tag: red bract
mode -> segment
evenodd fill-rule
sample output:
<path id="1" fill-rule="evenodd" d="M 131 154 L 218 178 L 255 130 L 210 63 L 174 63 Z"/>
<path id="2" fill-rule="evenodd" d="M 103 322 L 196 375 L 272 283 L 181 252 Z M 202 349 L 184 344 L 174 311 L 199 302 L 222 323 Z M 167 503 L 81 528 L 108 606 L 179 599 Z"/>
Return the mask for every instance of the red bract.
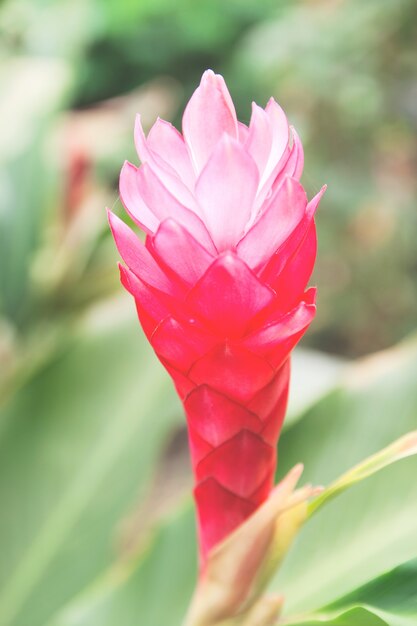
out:
<path id="1" fill-rule="evenodd" d="M 303 164 L 303 150 L 296 132 L 289 127 L 283 111 L 272 98 L 264 110 L 254 104 L 249 127 L 237 121 L 233 103 L 222 77 L 208 70 L 186 107 L 183 119 L 183 136 L 167 122 L 157 119 L 146 139 L 138 117 L 134 137 L 142 166 L 125 163 L 120 176 L 120 196 L 129 215 L 147 233 L 145 244 L 115 214 L 109 213 L 112 232 L 125 266 L 121 266 L 121 282 L 135 298 L 140 322 L 154 350 L 172 377 L 185 409 L 194 474 L 201 559 L 203 564 L 209 550 L 248 517 L 269 496 L 276 466 L 276 445 L 286 409 L 290 368 L 290 353 L 315 315 L 315 289 L 305 290 L 314 265 L 316 250 L 315 212 L 324 188 L 309 202 L 299 181 Z"/>

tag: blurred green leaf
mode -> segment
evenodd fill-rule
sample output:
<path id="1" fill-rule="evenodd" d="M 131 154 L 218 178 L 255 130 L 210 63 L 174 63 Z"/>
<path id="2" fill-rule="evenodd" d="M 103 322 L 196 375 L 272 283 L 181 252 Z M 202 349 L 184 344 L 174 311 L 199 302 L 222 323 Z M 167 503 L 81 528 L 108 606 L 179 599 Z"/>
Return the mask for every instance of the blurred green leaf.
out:
<path id="1" fill-rule="evenodd" d="M 286 615 L 305 613 L 342 597 L 364 583 L 405 561 L 417 557 L 417 485 L 414 479 L 417 469 L 417 459 L 413 458 L 397 463 L 365 481 L 326 506 L 304 528 L 273 585 L 274 589 L 285 596 L 284 611 Z M 283 434 L 280 444 L 280 474 L 300 460 L 305 464 L 305 479 L 314 483 L 328 483 L 350 467 L 417 426 L 417 391 L 415 383 L 415 373 L 417 366 L 417 344 L 415 340 L 390 351 L 362 361 L 350 367 L 339 389 L 319 401 L 296 423 Z M 133 617 L 145 626 L 161 623 L 165 626 L 178 626 L 179 617 L 186 609 L 186 590 L 192 590 L 190 558 L 194 539 L 190 534 L 190 544 L 182 543 L 184 528 L 191 528 L 193 515 L 190 508 L 183 515 L 171 537 L 172 544 L 157 541 L 143 559 L 139 559 L 127 578 L 104 588 L 94 587 L 78 601 L 71 604 L 50 626 L 109 626 L 120 621 L 125 626 L 135 623 Z M 158 589 L 148 596 L 132 581 L 157 580 L 159 576 L 170 578 L 173 597 L 178 589 L 178 605 L 167 604 L 165 613 L 158 600 Z M 351 624 L 379 626 L 378 618 L 360 608 L 357 614 L 364 620 Z M 132 617 L 123 621 L 118 614 L 127 603 Z M 158 611 L 158 622 L 145 621 L 152 611 Z M 182 556 L 168 560 L 177 546 Z M 350 622 L 341 621 L 339 626 L 350 626 Z M 170 533 L 168 526 L 163 537 Z M 112 618 L 105 621 L 105 615 Z"/>
<path id="2" fill-rule="evenodd" d="M 372 476 L 388 466 L 401 460 L 417 454 L 417 429 L 401 437 L 388 446 L 365 459 L 346 472 L 329 485 L 310 503 L 308 508 L 310 516 L 314 514 L 324 505 L 351 487 L 367 478 Z"/>
<path id="3" fill-rule="evenodd" d="M 287 428 L 303 415 L 310 406 L 337 387 L 348 365 L 347 360 L 317 351 L 297 347 L 292 354 L 292 360 L 291 381 L 288 407 L 284 427 Z"/>
<path id="4" fill-rule="evenodd" d="M 29 317 L 31 312 L 28 303 L 30 269 L 35 251 L 43 235 L 45 216 L 56 200 L 54 193 L 55 188 L 45 166 L 44 144 L 46 123 L 62 101 L 63 95 L 69 81 L 69 67 L 62 61 L 38 58 L 10 59 L 0 67 L 0 79 L 4 86 L 0 100 L 0 111 L 2 118 L 8 120 L 3 130 L 0 151 L 0 315 L 4 315 L 18 324 Z"/>
<path id="5" fill-rule="evenodd" d="M 9 626 L 41 626 L 54 611 L 103 572 L 116 557 L 125 554 L 124 544 L 134 542 L 136 536 L 125 538 L 123 519 L 136 508 L 143 497 L 162 447 L 175 424 L 180 410 L 166 374 L 154 358 L 149 358 L 149 350 L 133 318 L 129 299 L 128 318 L 123 305 L 115 303 L 109 308 L 98 308 L 87 317 L 65 351 L 24 386 L 0 413 L 0 496 L 2 504 L 0 523 L 0 623 Z"/>
<path id="6" fill-rule="evenodd" d="M 155 626 L 178 626 L 182 621 L 192 594 L 197 574 L 196 567 L 196 542 L 193 510 L 190 503 L 173 516 L 169 516 L 156 531 L 149 545 L 139 556 L 137 560 L 127 565 L 116 565 L 88 591 L 71 603 L 49 622 L 47 626 L 114 626 L 118 624 L 125 626 Z"/>
<path id="7" fill-rule="evenodd" d="M 316 613 L 285 621 L 286 626 L 318 626 L 322 625 L 336 626 L 415 626 L 417 622 L 417 560 L 412 560 L 395 568 L 356 590 L 333 604 L 325 607 Z"/>

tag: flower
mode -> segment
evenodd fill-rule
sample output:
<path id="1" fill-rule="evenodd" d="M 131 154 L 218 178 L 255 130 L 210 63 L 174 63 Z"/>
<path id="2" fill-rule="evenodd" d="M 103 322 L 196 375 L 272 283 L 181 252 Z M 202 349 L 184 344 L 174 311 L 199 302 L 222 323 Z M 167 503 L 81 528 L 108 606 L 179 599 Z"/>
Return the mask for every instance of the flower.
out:
<path id="1" fill-rule="evenodd" d="M 120 174 L 120 196 L 128 214 L 146 233 L 145 243 L 116 215 L 108 213 L 115 242 L 125 265 L 120 267 L 122 284 L 135 298 L 139 319 L 150 343 L 173 380 L 186 412 L 194 478 L 201 562 L 205 562 L 208 552 L 256 510 L 272 490 L 276 465 L 276 446 L 286 409 L 290 370 L 290 352 L 309 326 L 315 314 L 315 288 L 305 289 L 314 266 L 317 245 L 314 215 L 324 188 L 309 203 L 300 181 L 304 160 L 301 142 L 277 103 L 272 98 L 264 109 L 254 104 L 249 127 L 238 121 L 230 94 L 222 77 L 207 70 L 184 111 L 182 136 L 172 125 L 158 118 L 146 138 L 138 115 L 135 131 L 135 142 L 142 166 L 125 163 Z"/>

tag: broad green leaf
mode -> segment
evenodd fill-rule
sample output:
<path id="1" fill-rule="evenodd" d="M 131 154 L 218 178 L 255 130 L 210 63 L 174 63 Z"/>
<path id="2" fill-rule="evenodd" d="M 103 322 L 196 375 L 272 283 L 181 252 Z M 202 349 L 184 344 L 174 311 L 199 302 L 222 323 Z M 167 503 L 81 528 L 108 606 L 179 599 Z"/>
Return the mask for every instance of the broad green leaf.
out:
<path id="1" fill-rule="evenodd" d="M 348 365 L 343 359 L 316 351 L 297 347 L 293 352 L 292 361 L 291 382 L 288 407 L 284 427 L 288 428 L 305 413 L 307 409 L 328 393 L 337 387 L 342 376 Z"/>
<path id="2" fill-rule="evenodd" d="M 0 521 L 0 624 L 10 626 L 42 626 L 53 612 L 101 574 L 122 550 L 125 540 L 122 522 L 140 503 L 162 447 L 177 420 L 180 410 L 168 379 L 142 338 L 129 301 L 127 318 L 124 304 L 114 303 L 110 309 L 98 309 L 86 319 L 65 351 L 23 387 L 0 413 L 0 497 L 2 502 Z"/>
<path id="3" fill-rule="evenodd" d="M 319 626 L 323 624 L 325 626 L 413 626 L 414 622 L 388 622 L 373 611 L 367 607 L 361 606 L 354 606 L 344 610 L 331 613 L 321 613 L 310 615 L 304 619 L 292 621 L 293 620 L 283 621 L 283 626 Z"/>
<path id="4" fill-rule="evenodd" d="M 317 626 L 321 624 L 331 626 L 376 626 L 415 626 L 417 622 L 417 560 L 413 560 L 395 568 L 352 592 L 332 605 L 323 608 L 313 614 L 289 620 L 285 622 L 288 626 Z"/>
<path id="5" fill-rule="evenodd" d="M 322 506 L 354 485 L 373 475 L 392 464 L 403 459 L 417 454 L 417 431 L 413 431 L 400 438 L 382 450 L 369 457 L 349 470 L 323 490 L 318 497 L 313 500 L 308 507 L 310 516 L 319 510 Z"/>
<path id="6" fill-rule="evenodd" d="M 119 624 L 125 626 L 149 626 L 158 625 L 165 626 L 181 624 L 193 591 L 197 574 L 196 567 L 196 543 L 194 517 L 191 501 L 174 516 L 169 516 L 157 530 L 148 545 L 139 555 L 137 559 L 129 563 L 116 565 L 90 589 L 65 608 L 46 626 L 115 626 Z"/>
<path id="7" fill-rule="evenodd" d="M 284 611 L 286 617 L 311 611 L 336 600 L 389 569 L 409 559 L 417 557 L 417 485 L 414 479 L 417 469 L 417 460 L 413 457 L 388 467 L 328 504 L 303 529 L 297 542 L 288 555 L 282 569 L 273 586 L 275 591 L 285 595 Z M 329 484 L 351 467 L 417 426 L 417 389 L 415 383 L 417 364 L 417 345 L 415 341 L 352 365 L 339 389 L 321 400 L 282 436 L 280 447 L 280 474 L 302 459 L 305 465 L 305 478 L 314 483 Z M 118 621 L 119 610 L 127 601 L 133 614 L 135 608 L 138 621 L 145 626 L 161 623 L 165 626 L 177 626 L 187 607 L 184 590 L 194 588 L 190 579 L 189 554 L 184 548 L 181 558 L 168 559 L 174 547 L 167 544 L 163 550 L 155 544 L 144 560 L 139 559 L 127 579 L 101 591 L 97 600 L 97 587 L 87 591 L 81 602 L 73 601 L 50 626 L 109 626 Z M 171 582 L 173 596 L 178 589 L 178 605 L 168 604 L 165 613 L 160 607 L 158 588 L 148 595 L 143 594 L 139 586 L 132 583 L 136 571 L 140 571 L 141 580 L 158 575 Z M 359 621 L 337 621 L 338 626 L 384 626 L 381 617 L 361 606 L 353 610 Z M 182 536 L 182 527 L 192 527 L 192 512 L 190 508 L 177 528 L 174 543 Z M 156 606 L 160 622 L 146 621 Z M 112 616 L 112 620 L 103 621 L 106 611 Z M 107 609 L 96 610 L 97 602 Z M 121 620 L 124 626 L 135 623 Z M 194 550 L 191 537 L 189 550 Z"/>

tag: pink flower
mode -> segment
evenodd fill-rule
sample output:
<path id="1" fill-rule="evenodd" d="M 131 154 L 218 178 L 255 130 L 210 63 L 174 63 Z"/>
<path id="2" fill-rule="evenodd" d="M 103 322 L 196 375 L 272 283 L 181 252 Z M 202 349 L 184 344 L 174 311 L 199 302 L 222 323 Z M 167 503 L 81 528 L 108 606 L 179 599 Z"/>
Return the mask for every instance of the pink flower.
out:
<path id="1" fill-rule="evenodd" d="M 276 461 L 276 447 L 286 408 L 290 368 L 290 352 L 309 326 L 315 314 L 315 288 L 305 290 L 314 265 L 316 253 L 316 232 L 313 218 L 324 188 L 309 202 L 299 181 L 303 165 L 303 149 L 295 130 L 289 127 L 282 109 L 272 98 L 264 110 L 254 103 L 249 127 L 239 122 L 223 77 L 206 70 L 183 115 L 183 134 L 159 118 L 145 138 L 139 116 L 135 130 L 135 142 L 142 166 L 125 163 L 120 176 L 120 197 L 130 217 L 147 233 L 145 245 L 115 214 L 109 213 L 112 232 L 125 266 L 120 266 L 122 283 L 135 299 L 140 322 L 155 352 L 172 377 L 187 416 L 192 463 L 196 482 L 195 490 L 201 559 L 203 564 L 209 550 L 245 520 L 267 498 L 273 484 Z"/>

